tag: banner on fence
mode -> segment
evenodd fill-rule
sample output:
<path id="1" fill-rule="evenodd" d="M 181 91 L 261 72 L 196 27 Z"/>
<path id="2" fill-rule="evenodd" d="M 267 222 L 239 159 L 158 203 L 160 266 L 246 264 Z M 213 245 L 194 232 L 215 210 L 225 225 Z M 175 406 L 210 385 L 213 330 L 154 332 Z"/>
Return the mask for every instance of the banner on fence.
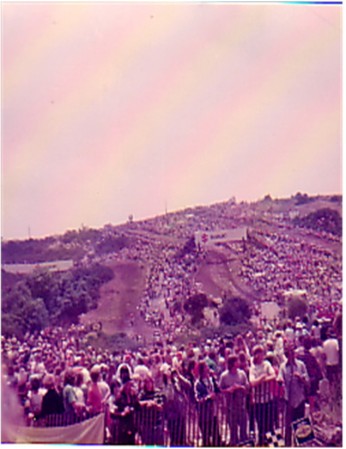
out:
<path id="1" fill-rule="evenodd" d="M 247 239 L 247 227 L 238 227 L 240 228 L 233 229 L 214 231 L 195 231 L 195 244 L 203 246 L 212 245 L 219 243 L 224 243 L 232 241 L 241 241 Z"/>
<path id="2" fill-rule="evenodd" d="M 12 442 L 19 444 L 32 443 L 59 444 L 98 444 L 100 445 L 104 443 L 104 423 L 105 415 L 102 413 L 93 418 L 87 420 L 80 423 L 71 425 L 64 427 L 57 427 L 41 428 L 12 426 L 8 433 Z"/>

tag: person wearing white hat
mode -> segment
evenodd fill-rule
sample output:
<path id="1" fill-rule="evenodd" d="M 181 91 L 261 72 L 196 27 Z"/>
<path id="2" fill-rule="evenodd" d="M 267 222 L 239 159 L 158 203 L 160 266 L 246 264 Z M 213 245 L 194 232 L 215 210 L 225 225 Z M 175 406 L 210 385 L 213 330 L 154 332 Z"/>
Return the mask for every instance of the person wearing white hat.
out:
<path id="1" fill-rule="evenodd" d="M 145 365 L 144 360 L 142 357 L 139 357 L 138 360 L 137 365 L 134 369 L 134 372 L 132 373 L 139 375 L 141 379 L 151 376 L 151 373 L 149 368 Z"/>

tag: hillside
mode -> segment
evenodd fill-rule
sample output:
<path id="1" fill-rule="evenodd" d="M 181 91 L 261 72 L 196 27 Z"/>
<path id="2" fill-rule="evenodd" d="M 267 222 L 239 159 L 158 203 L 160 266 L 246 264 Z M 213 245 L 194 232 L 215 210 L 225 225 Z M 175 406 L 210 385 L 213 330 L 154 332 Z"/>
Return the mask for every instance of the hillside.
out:
<path id="1" fill-rule="evenodd" d="M 79 267 L 85 269 L 97 264 L 105 267 L 114 274 L 100 283 L 98 293 L 93 293 L 92 307 L 79 305 L 80 321 L 86 324 L 100 322 L 105 333 L 124 332 L 137 339 L 138 335 L 151 339 L 157 331 L 171 338 L 186 333 L 190 326 L 189 319 L 183 312 L 183 305 L 188 296 L 198 291 L 206 294 L 210 298 L 241 297 L 251 302 L 253 316 L 259 316 L 262 302 L 273 300 L 280 303 L 283 292 L 290 288 L 304 288 L 314 284 L 314 278 L 322 272 L 331 280 L 331 291 L 337 300 L 341 294 L 341 234 L 333 231 L 340 228 L 342 206 L 341 197 L 309 197 L 299 194 L 287 199 L 272 199 L 268 197 L 259 202 L 235 204 L 234 200 L 203 207 L 190 208 L 150 219 L 114 226 L 108 225 L 98 230 L 85 228 L 75 231 L 68 231 L 64 235 L 23 241 L 2 242 L 2 268 L 16 271 L 15 264 L 24 264 L 28 272 L 18 277 L 3 270 L 2 291 L 5 296 L 16 289 L 16 282 L 22 282 L 36 275 L 37 270 L 50 270 L 43 263 L 70 260 L 74 267 L 69 269 L 65 262 L 65 273 L 50 271 L 50 277 L 67 276 Z M 207 232 L 244 227 L 248 227 L 248 239 L 244 242 L 236 241 L 207 247 L 198 252 L 194 242 L 195 231 Z M 293 274 L 298 261 L 290 255 L 299 253 L 303 262 L 308 250 L 316 257 L 316 267 L 305 266 L 306 275 L 301 279 Z M 327 211 L 329 227 L 321 229 L 320 210 Z M 321 294 L 315 285 L 308 294 L 315 296 Z M 283 284 L 271 282 L 278 274 Z M 71 301 L 77 301 L 78 294 L 73 294 Z M 82 288 L 79 280 L 78 291 Z M 77 284 L 73 281 L 72 290 Z"/>

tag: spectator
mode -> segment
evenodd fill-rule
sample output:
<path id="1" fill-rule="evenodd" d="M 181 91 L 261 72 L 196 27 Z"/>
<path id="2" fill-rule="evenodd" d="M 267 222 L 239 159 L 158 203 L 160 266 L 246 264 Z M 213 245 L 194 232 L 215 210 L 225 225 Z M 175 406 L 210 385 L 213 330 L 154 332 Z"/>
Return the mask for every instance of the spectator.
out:
<path id="1" fill-rule="evenodd" d="M 115 375 L 115 379 L 120 380 L 118 381 L 122 382 L 121 372 L 123 367 L 126 367 L 127 369 L 127 371 L 123 370 L 123 377 L 125 372 L 128 372 L 129 378 L 131 377 L 132 373 L 132 368 L 130 364 L 126 362 L 122 362 L 118 367 Z"/>
<path id="2" fill-rule="evenodd" d="M 282 333 L 280 331 L 276 331 L 274 335 L 275 339 L 274 353 L 277 359 L 279 364 L 283 363 L 285 361 L 284 350 L 284 342 Z"/>
<path id="3" fill-rule="evenodd" d="M 54 377 L 52 374 L 47 374 L 44 379 L 44 384 L 47 390 L 46 394 L 42 397 L 42 404 L 41 417 L 45 417 L 48 415 L 60 414 L 64 412 L 63 401 L 61 395 L 57 391 L 55 386 Z"/>
<path id="4" fill-rule="evenodd" d="M 158 445 L 162 446 L 164 443 L 164 424 L 163 413 L 164 395 L 159 391 L 154 388 L 154 383 L 152 377 L 146 377 L 143 381 L 143 388 L 139 395 L 139 399 L 141 407 L 140 432 L 143 444 L 148 445 Z"/>
<path id="5" fill-rule="evenodd" d="M 324 356 L 326 367 L 326 376 L 330 384 L 334 400 L 338 400 L 340 395 L 340 379 L 339 352 L 339 343 L 331 327 L 327 334 L 327 339 L 323 343 L 323 348 Z"/>
<path id="6" fill-rule="evenodd" d="M 205 361 L 201 361 L 198 365 L 198 376 L 195 382 L 195 399 L 197 403 L 198 417 L 199 424 L 202 434 L 203 446 L 220 446 L 220 437 L 218 427 L 218 423 L 216 411 L 214 405 L 216 393 L 218 393 L 219 389 L 213 377 L 209 375 L 209 369 Z"/>
<path id="7" fill-rule="evenodd" d="M 244 352 L 249 361 L 250 359 L 250 352 L 245 340 L 244 339 L 242 336 L 243 335 L 238 334 L 235 339 L 234 353 L 238 355 L 240 352 Z"/>
<path id="8" fill-rule="evenodd" d="M 315 404 L 319 383 L 322 378 L 322 371 L 316 359 L 310 351 L 312 346 L 311 338 L 307 336 L 304 340 L 304 352 L 302 356 L 297 358 L 303 361 L 306 367 L 309 378 L 309 387 L 307 392 L 307 396 L 309 401 L 310 407 L 310 411 L 312 414 L 315 410 Z"/>
<path id="9" fill-rule="evenodd" d="M 228 369 L 221 374 L 220 381 L 220 388 L 222 392 L 226 394 L 228 422 L 231 433 L 231 446 L 235 446 L 240 442 L 246 441 L 247 437 L 247 424 L 246 401 L 247 393 L 249 389 L 249 383 L 245 372 L 239 369 L 239 363 L 237 354 L 228 358 L 227 365 Z"/>
<path id="10" fill-rule="evenodd" d="M 321 337 L 321 331 L 318 320 L 316 319 L 315 319 L 312 324 L 311 331 L 311 336 L 317 339 L 320 339 Z"/>
<path id="11" fill-rule="evenodd" d="M 303 417 L 304 417 L 306 396 L 305 392 L 309 382 L 309 377 L 304 363 L 300 360 L 296 360 L 294 348 L 293 346 L 288 346 L 285 352 L 287 360 L 280 367 L 278 379 L 285 386 L 286 414 L 286 425 L 285 442 L 287 446 L 291 446 L 291 423 Z"/>
<path id="12" fill-rule="evenodd" d="M 28 394 L 28 398 L 26 406 L 28 413 L 29 419 L 36 419 L 40 418 L 42 407 L 43 396 L 46 394 L 46 390 L 41 388 L 41 382 L 39 377 L 35 376 L 36 377 L 32 377 L 30 382 L 31 386 Z"/>
<path id="13" fill-rule="evenodd" d="M 65 373 L 64 382 L 64 386 L 62 394 L 64 407 L 66 413 L 73 415 L 78 412 L 77 397 L 74 388 L 75 377 L 72 369 L 68 369 Z"/>
<path id="14" fill-rule="evenodd" d="M 330 329 L 328 332 L 328 337 L 323 343 L 323 349 L 325 357 L 326 365 L 326 370 L 327 378 L 331 384 L 335 383 L 336 381 L 339 369 L 339 343 L 332 330 Z"/>
<path id="15" fill-rule="evenodd" d="M 76 396 L 78 405 L 79 403 L 81 407 L 82 408 L 86 409 L 86 403 L 87 389 L 83 382 L 84 382 L 84 377 L 82 372 L 78 372 L 75 376 L 75 382 L 74 389 Z"/>
<path id="16" fill-rule="evenodd" d="M 277 378 L 279 373 L 279 369 L 280 365 L 277 358 L 274 353 L 267 352 L 266 356 L 266 360 L 268 360 L 272 366 L 274 370 L 275 374 L 275 379 L 270 382 L 270 395 L 271 403 L 270 408 L 275 428 L 279 428 L 279 415 L 283 414 L 284 404 L 283 405 L 284 397 L 284 389 L 281 383 L 278 382 Z"/>
<path id="17" fill-rule="evenodd" d="M 139 357 L 138 360 L 137 365 L 134 369 L 133 373 L 134 375 L 138 375 L 143 381 L 144 379 L 145 378 L 151 376 L 151 373 L 148 367 L 145 365 L 144 360 L 142 357 Z"/>
<path id="18" fill-rule="evenodd" d="M 119 445 L 119 418 L 118 420 L 120 414 L 118 406 L 116 404 L 117 399 L 118 399 L 121 387 L 121 382 L 115 379 L 111 381 L 110 389 L 111 393 L 109 397 L 107 402 L 109 407 L 109 415 L 107 415 L 107 427 L 109 434 L 108 438 L 110 442 L 115 445 Z"/>
<path id="19" fill-rule="evenodd" d="M 120 374 L 122 385 L 118 395 L 115 401 L 115 405 L 118 411 L 119 427 L 119 445 L 135 445 L 135 438 L 136 430 L 134 418 L 134 412 L 139 409 L 138 395 L 130 376 L 130 372 L 128 366 L 123 366 L 120 371 Z"/>
<path id="20" fill-rule="evenodd" d="M 170 437 L 170 442 L 171 446 L 186 446 L 186 405 L 187 401 L 186 392 L 189 390 L 190 386 L 189 382 L 180 374 L 176 371 L 166 370 L 163 377 L 164 383 L 163 394 L 165 395 L 166 399 L 164 406 L 164 410 L 167 421 L 167 425 Z"/>
<path id="21" fill-rule="evenodd" d="M 258 345 L 253 348 L 253 358 L 249 372 L 250 384 L 253 388 L 253 400 L 255 411 L 255 417 L 257 422 L 259 435 L 259 445 L 263 445 L 264 441 L 264 437 L 267 432 L 273 430 L 273 425 L 271 405 L 271 400 L 270 381 L 275 380 L 275 371 L 269 362 L 265 358 L 264 349 L 262 345 Z"/>
<path id="22" fill-rule="evenodd" d="M 17 389 L 19 400 L 22 406 L 23 404 L 24 406 L 28 391 L 28 384 L 27 386 L 28 379 L 28 375 L 25 369 L 26 368 L 22 366 L 19 370 L 17 384 Z"/>

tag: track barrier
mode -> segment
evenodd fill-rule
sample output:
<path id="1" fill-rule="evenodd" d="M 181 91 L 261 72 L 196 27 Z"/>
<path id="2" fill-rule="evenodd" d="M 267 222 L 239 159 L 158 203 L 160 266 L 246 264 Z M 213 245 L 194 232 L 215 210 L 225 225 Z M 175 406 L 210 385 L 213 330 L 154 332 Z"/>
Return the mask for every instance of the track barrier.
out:
<path id="1" fill-rule="evenodd" d="M 218 393 L 213 397 L 197 404 L 186 396 L 184 406 L 176 406 L 170 402 L 169 407 L 151 400 L 137 408 L 128 408 L 127 413 L 123 416 L 107 406 L 104 412 L 95 416 L 70 414 L 51 415 L 33 421 L 29 427 L 13 427 L 13 443 L 53 443 L 86 444 L 139 445 L 174 447 L 188 446 L 193 447 L 208 447 L 229 446 L 233 447 L 268 446 L 276 438 L 285 439 L 287 428 L 292 426 L 286 419 L 286 405 L 281 391 L 276 381 L 271 381 L 252 388 L 248 391 L 238 390 L 232 393 Z"/>

